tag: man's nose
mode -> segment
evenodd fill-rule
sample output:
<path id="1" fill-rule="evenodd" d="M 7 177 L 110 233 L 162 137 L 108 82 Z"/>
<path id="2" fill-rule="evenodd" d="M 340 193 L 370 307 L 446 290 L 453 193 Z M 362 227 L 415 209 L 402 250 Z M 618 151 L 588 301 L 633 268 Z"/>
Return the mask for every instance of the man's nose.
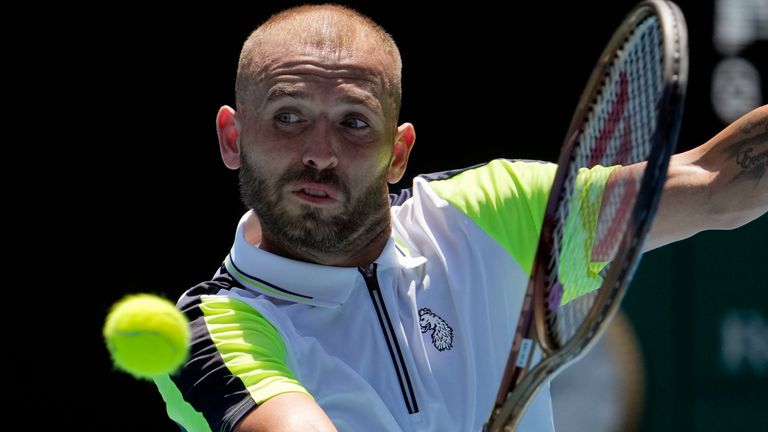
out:
<path id="1" fill-rule="evenodd" d="M 323 170 L 333 168 L 337 165 L 338 161 L 335 149 L 335 145 L 332 127 L 327 121 L 318 121 L 314 126 L 312 131 L 305 144 L 303 156 L 302 160 L 305 165 L 318 170 Z"/>

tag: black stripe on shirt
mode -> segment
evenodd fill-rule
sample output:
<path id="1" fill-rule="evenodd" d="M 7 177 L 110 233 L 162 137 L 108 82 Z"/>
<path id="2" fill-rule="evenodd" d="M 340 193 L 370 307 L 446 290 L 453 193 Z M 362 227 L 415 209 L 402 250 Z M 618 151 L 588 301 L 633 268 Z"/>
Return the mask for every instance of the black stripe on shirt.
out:
<path id="1" fill-rule="evenodd" d="M 178 373 L 170 377 L 186 400 L 197 411 L 203 415 L 213 431 L 231 432 L 243 416 L 257 406 L 247 389 L 239 378 L 231 374 L 209 334 L 203 313 L 200 308 L 202 295 L 216 295 L 223 289 L 230 289 L 234 284 L 231 275 L 219 271 L 212 281 L 202 283 L 187 291 L 177 304 L 190 321 L 191 339 L 189 360 Z"/>

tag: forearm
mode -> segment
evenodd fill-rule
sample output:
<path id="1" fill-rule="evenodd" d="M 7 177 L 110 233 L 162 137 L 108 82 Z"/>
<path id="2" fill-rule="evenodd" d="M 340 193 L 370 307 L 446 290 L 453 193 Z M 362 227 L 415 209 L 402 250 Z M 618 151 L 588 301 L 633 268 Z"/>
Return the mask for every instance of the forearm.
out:
<path id="1" fill-rule="evenodd" d="M 704 230 L 715 229 L 732 229 L 743 225 L 768 212 L 768 111 L 768 106 L 763 106 L 752 111 L 734 122 L 706 143 L 687 152 L 673 156 L 661 201 L 646 249 L 650 249 L 685 238 Z"/>
<path id="2" fill-rule="evenodd" d="M 247 414 L 238 424 L 235 428 L 235 432 L 336 432 L 336 428 L 322 409 L 308 396 L 301 393 L 283 393 L 268 400 Z"/>

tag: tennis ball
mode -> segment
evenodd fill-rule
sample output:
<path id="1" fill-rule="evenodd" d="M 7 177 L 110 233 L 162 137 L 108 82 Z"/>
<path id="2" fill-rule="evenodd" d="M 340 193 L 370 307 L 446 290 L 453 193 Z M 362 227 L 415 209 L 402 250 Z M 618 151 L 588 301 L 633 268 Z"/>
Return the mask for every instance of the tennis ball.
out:
<path id="1" fill-rule="evenodd" d="M 115 366 L 137 378 L 148 379 L 161 375 L 174 372 L 187 359 L 190 336 L 189 323 L 186 317 L 169 301 L 153 294 L 137 294 L 127 296 L 113 306 L 107 316 L 103 331 L 105 340 Z"/>

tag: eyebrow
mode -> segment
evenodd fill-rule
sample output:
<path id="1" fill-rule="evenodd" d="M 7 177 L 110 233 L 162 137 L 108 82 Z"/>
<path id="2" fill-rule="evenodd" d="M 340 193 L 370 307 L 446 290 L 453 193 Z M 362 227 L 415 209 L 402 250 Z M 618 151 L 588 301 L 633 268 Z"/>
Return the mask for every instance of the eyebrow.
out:
<path id="1" fill-rule="evenodd" d="M 270 103 L 282 98 L 290 98 L 304 100 L 308 100 L 313 98 L 309 94 L 303 91 L 282 86 L 277 86 L 279 87 L 274 87 L 269 90 L 266 98 L 266 102 Z"/>
<path id="2" fill-rule="evenodd" d="M 369 96 L 363 96 L 351 95 L 347 94 L 340 97 L 336 100 L 346 104 L 357 105 L 361 105 L 366 107 L 375 111 L 379 111 L 378 105 L 379 105 L 373 97 Z"/>

